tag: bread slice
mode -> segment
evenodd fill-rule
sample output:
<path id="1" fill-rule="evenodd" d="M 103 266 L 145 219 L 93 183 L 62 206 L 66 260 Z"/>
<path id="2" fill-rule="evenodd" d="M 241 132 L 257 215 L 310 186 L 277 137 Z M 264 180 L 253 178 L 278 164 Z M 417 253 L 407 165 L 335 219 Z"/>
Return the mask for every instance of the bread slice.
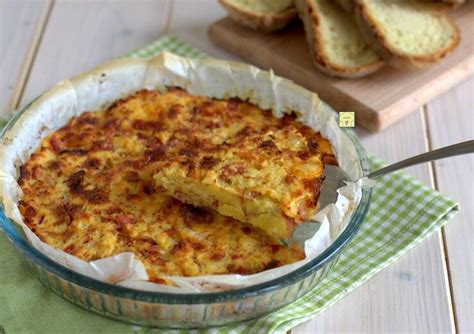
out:
<path id="1" fill-rule="evenodd" d="M 219 0 L 234 21 L 251 29 L 264 32 L 271 32 L 282 29 L 298 16 L 292 0 Z"/>
<path id="2" fill-rule="evenodd" d="M 454 50 L 460 42 L 460 35 L 459 30 L 449 17 L 439 12 L 430 10 L 432 4 L 419 1 L 409 1 L 359 0 L 354 3 L 354 9 L 356 20 L 362 34 L 366 40 L 382 58 L 395 67 L 408 68 L 420 68 L 438 61 Z"/>
<path id="3" fill-rule="evenodd" d="M 304 24 L 306 34 L 313 60 L 317 68 L 323 72 L 330 75 L 343 78 L 355 78 L 364 76 L 373 73 L 382 67 L 384 63 L 374 51 L 365 42 L 358 29 L 355 21 L 353 15 L 340 9 L 334 1 L 330 0 L 296 0 L 295 3 L 297 7 L 300 17 Z"/>

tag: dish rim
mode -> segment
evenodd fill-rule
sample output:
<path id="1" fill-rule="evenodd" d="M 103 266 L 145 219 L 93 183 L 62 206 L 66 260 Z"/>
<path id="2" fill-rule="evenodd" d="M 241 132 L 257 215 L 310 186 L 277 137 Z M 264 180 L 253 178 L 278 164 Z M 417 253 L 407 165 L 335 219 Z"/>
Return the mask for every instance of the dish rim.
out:
<path id="1" fill-rule="evenodd" d="M 181 294 L 140 290 L 116 285 L 98 280 L 74 271 L 52 260 L 31 245 L 22 234 L 13 221 L 6 217 L 3 203 L 0 203 L 0 228 L 17 250 L 37 265 L 69 282 L 84 288 L 115 297 L 129 299 L 142 302 L 179 305 L 190 304 L 212 304 L 248 298 L 278 290 L 296 282 L 304 279 L 319 269 L 339 255 L 345 247 L 353 238 L 364 221 L 369 209 L 372 192 L 371 188 L 362 188 L 362 194 L 360 202 L 343 232 L 339 235 L 333 243 L 314 259 L 297 269 L 280 277 L 258 284 L 230 290 L 214 292 L 203 292 Z M 367 155 L 355 132 L 349 128 L 341 128 L 350 139 L 356 148 L 363 176 L 369 173 L 370 169 Z M 14 114 L 0 132 L 0 140 L 3 140 L 4 136 L 28 109 L 40 96 L 38 96 Z M 322 101 L 332 111 L 337 114 L 331 106 Z"/>

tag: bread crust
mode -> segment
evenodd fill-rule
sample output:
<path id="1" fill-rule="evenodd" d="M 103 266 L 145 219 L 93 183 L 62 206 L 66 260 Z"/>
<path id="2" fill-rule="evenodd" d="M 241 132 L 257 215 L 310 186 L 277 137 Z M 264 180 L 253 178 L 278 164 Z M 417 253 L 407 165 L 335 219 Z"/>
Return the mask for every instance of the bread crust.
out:
<path id="1" fill-rule="evenodd" d="M 380 56 L 390 65 L 398 68 L 411 70 L 423 68 L 440 60 L 453 51 L 460 44 L 460 34 L 459 29 L 449 17 L 441 13 L 433 13 L 433 15 L 437 15 L 447 20 L 453 27 L 455 31 L 455 35 L 452 43 L 448 46 L 439 50 L 434 53 L 425 55 L 410 55 L 401 53 L 390 45 L 386 40 L 383 32 L 376 23 L 372 15 L 364 2 L 364 1 L 357 0 L 354 9 L 356 21 L 364 38 Z"/>
<path id="2" fill-rule="evenodd" d="M 433 4 L 434 8 L 440 11 L 446 11 L 455 9 L 459 7 L 464 4 L 465 1 L 463 0 L 438 0 L 438 2 L 437 4 Z"/>
<path id="3" fill-rule="evenodd" d="M 352 12 L 353 10 L 354 4 L 354 0 L 336 0 L 336 3 L 344 10 L 348 12 Z"/>
<path id="4" fill-rule="evenodd" d="M 344 78 L 358 78 L 372 74 L 384 66 L 384 62 L 381 60 L 372 64 L 355 67 L 345 67 L 332 63 L 329 58 L 324 49 L 321 30 L 319 28 L 320 23 L 317 11 L 313 6 L 311 0 L 295 0 L 295 1 L 300 17 L 304 24 L 307 42 L 308 42 L 312 58 L 315 65 L 321 72 L 335 77 Z"/>
<path id="5" fill-rule="evenodd" d="M 292 21 L 297 17 L 297 11 L 295 7 L 291 7 L 284 11 L 276 14 L 260 14 L 246 10 L 237 6 L 229 0 L 219 0 L 220 4 L 225 8 L 231 18 L 232 19 L 239 24 L 251 29 L 262 32 L 268 33 L 283 29 Z"/>
<path id="6" fill-rule="evenodd" d="M 435 2 L 433 2 L 428 5 L 430 5 L 430 9 L 436 11 L 446 11 L 455 9 L 459 7 L 464 4 L 465 0 L 438 0 Z M 354 10 L 356 0 L 336 0 L 337 4 L 343 9 L 348 12 L 353 12 Z"/>

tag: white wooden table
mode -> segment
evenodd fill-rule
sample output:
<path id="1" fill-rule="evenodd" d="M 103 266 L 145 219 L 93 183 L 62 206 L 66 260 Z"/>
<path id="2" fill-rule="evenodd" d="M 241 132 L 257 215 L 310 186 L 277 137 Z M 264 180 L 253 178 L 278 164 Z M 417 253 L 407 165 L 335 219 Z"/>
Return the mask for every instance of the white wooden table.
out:
<path id="1" fill-rule="evenodd" d="M 150 42 L 168 33 L 172 33 L 213 56 L 226 59 L 238 59 L 214 46 L 207 38 L 206 30 L 210 23 L 226 15 L 215 0 L 111 0 L 106 1 L 18 0 L 0 0 L 0 111 L 8 112 L 24 104 L 59 81 L 80 73 L 104 61 L 118 57 L 126 52 Z M 460 202 L 462 210 L 442 231 L 436 233 L 407 255 L 338 303 L 308 322 L 293 329 L 291 333 L 337 332 L 463 332 L 474 332 L 474 250 L 473 246 L 474 230 L 474 156 L 469 155 L 411 168 L 406 171 L 425 183 Z M 474 78 L 471 78 L 431 102 L 404 120 L 381 133 L 371 134 L 363 130 L 358 131 L 367 150 L 391 162 L 431 149 L 474 138 Z"/>

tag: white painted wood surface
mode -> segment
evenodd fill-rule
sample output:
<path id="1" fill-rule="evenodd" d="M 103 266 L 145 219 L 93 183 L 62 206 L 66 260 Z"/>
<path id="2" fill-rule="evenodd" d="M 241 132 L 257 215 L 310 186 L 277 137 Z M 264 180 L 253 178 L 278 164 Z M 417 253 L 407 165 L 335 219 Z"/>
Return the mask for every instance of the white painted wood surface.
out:
<path id="1" fill-rule="evenodd" d="M 168 19 L 171 2 L 167 1 L 85 1 L 55 1 L 32 68 L 21 103 L 26 103 L 40 94 L 59 81 L 79 74 L 105 61 L 120 57 L 125 53 L 151 42 L 162 36 Z"/>
<path id="2" fill-rule="evenodd" d="M 474 184 L 474 154 L 439 161 L 435 163 L 435 171 L 437 187 L 441 192 L 447 194 L 459 202 L 461 206 L 461 212 L 444 229 L 447 257 L 455 312 L 457 319 L 457 328 L 460 333 L 474 333 L 474 244 L 473 240 L 474 232 L 474 198 L 472 188 Z M 474 139 L 474 78 L 470 78 L 450 92 L 436 99 L 427 105 L 428 124 L 433 149 L 462 141 Z"/>
<path id="3" fill-rule="evenodd" d="M 207 25 L 226 14 L 214 0 L 178 0 L 70 1 L 58 0 L 54 2 L 49 16 L 44 14 L 45 1 L 17 1 L 15 5 L 25 9 L 24 16 L 38 23 L 46 15 L 47 22 L 35 28 L 23 27 L 20 20 L 9 21 L 13 30 L 4 29 L 3 21 L 12 16 L 12 6 L 3 6 L 13 0 L 1 0 L 0 20 L 2 27 L 0 38 L 2 56 L 6 42 L 16 57 L 2 57 L 0 61 L 1 77 L 16 77 L 9 81 L 1 80 L 1 107 L 6 106 L 5 101 L 21 96 L 21 104 L 26 103 L 58 81 L 75 75 L 106 60 L 116 58 L 124 53 L 154 40 L 167 33 L 172 33 L 213 56 L 228 59 L 238 59 L 214 46 L 207 38 Z M 408 172 L 424 182 L 457 199 L 463 206 L 463 211 L 446 228 L 443 235 L 439 232 L 348 296 L 312 320 L 293 329 L 291 333 L 340 332 L 451 332 L 456 328 L 464 332 L 473 332 L 473 252 L 471 240 L 473 236 L 473 158 L 462 157 L 436 164 L 434 176 L 428 165 L 411 168 Z M 423 112 L 415 113 L 398 124 L 378 134 L 370 134 L 361 130 L 359 133 L 368 151 L 392 162 L 426 150 L 429 146 L 438 147 L 474 137 L 473 126 L 473 81 L 472 79 L 427 105 L 427 122 Z M 37 52 L 27 51 L 32 48 L 27 44 L 36 34 L 39 45 Z M 15 31 L 17 41 L 10 43 L 5 31 Z M 25 60 L 31 54 L 32 67 Z M 12 81 L 14 89 L 7 89 Z M 451 299 L 449 286 L 454 294 Z M 442 238 L 446 241 L 446 253 Z"/>
<path id="4" fill-rule="evenodd" d="M 0 13 L 1 17 L 0 22 L 0 112 L 3 113 L 16 107 L 25 82 L 27 78 L 28 70 L 34 57 L 35 49 L 39 42 L 43 26 L 47 17 L 47 13 L 50 5 L 49 1 L 28 1 L 0 0 Z"/>

